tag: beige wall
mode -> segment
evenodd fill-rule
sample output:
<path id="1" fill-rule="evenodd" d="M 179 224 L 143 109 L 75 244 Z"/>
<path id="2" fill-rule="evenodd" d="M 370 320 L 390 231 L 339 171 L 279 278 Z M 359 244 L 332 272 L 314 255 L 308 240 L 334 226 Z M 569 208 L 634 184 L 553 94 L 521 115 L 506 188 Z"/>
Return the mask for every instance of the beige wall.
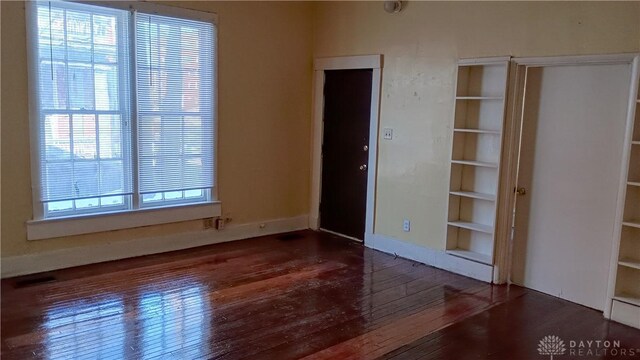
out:
<path id="1" fill-rule="evenodd" d="M 385 57 L 382 84 L 380 127 L 394 127 L 394 139 L 390 141 L 381 140 L 379 148 L 378 190 L 376 216 L 376 232 L 421 245 L 443 249 L 445 244 L 448 180 L 448 165 L 451 143 L 455 62 L 457 58 L 506 55 L 529 56 L 637 52 L 640 48 L 640 3 L 552 2 L 539 3 L 519 2 L 484 3 L 480 2 L 426 2 L 410 1 L 403 12 L 394 15 L 385 13 L 380 2 L 328 2 L 314 4 L 314 57 L 382 53 Z M 403 217 L 412 220 L 411 233 L 402 232 Z"/>
<path id="2" fill-rule="evenodd" d="M 215 12 L 219 15 L 219 192 L 224 214 L 232 217 L 235 224 L 297 216 L 308 213 L 310 101 L 312 66 L 311 54 L 312 34 L 311 14 L 312 5 L 308 3 L 202 2 L 175 2 L 176 6 Z M 199 230 L 203 223 L 196 221 L 73 237 L 27 242 L 25 221 L 32 217 L 28 117 L 25 18 L 23 2 L 2 2 L 1 23 L 2 46 L 1 71 L 2 132 L 1 139 L 2 192 L 1 257 L 160 235 Z"/>
<path id="3" fill-rule="evenodd" d="M 410 1 L 402 13 L 393 15 L 385 13 L 380 2 L 283 3 L 277 2 L 175 2 L 179 6 L 217 12 L 219 16 L 219 184 L 224 213 L 240 223 L 296 216 L 308 213 L 311 57 L 381 53 L 385 55 L 382 90 L 381 127 L 394 127 L 394 140 L 380 142 L 376 232 L 434 248 L 444 248 L 448 168 L 451 136 L 454 65 L 456 58 L 504 55 L 523 56 L 632 52 L 640 50 L 640 2 L 615 3 L 576 2 L 560 3 L 450 3 Z M 3 1 L 1 6 L 2 62 L 2 134 L 0 142 L 2 146 L 2 257 L 7 256 L 197 230 L 203 225 L 198 221 L 66 238 L 27 242 L 24 222 L 31 217 L 25 30 L 23 3 Z M 412 232 L 402 233 L 402 218 L 412 219 Z"/>

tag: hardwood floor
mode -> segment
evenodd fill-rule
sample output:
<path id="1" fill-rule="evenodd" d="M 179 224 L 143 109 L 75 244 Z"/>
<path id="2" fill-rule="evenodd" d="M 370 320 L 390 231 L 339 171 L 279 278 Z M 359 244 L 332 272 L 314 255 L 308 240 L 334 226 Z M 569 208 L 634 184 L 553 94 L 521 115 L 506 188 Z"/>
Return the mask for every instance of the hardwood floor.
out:
<path id="1" fill-rule="evenodd" d="M 640 330 L 606 321 L 599 312 L 518 287 L 494 286 L 365 248 L 359 244 L 327 234 L 305 231 L 296 236 L 272 236 L 57 271 L 37 276 L 2 280 L 1 353 L 3 359 L 142 359 L 160 358 L 181 359 L 298 359 L 392 358 L 467 359 L 545 359 L 536 351 L 540 339 L 547 335 L 559 335 L 569 345 L 570 340 L 619 340 L 622 348 L 640 350 Z M 39 284 L 38 278 L 51 281 Z"/>

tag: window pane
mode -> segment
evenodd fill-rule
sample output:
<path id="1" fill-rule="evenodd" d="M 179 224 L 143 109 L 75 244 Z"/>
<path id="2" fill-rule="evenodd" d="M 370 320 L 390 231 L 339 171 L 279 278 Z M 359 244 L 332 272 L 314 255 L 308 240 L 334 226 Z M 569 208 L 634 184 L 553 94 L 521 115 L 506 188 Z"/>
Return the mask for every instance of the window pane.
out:
<path id="1" fill-rule="evenodd" d="M 73 184 L 76 197 L 81 197 L 94 196 L 99 194 L 98 161 L 83 161 L 74 163 L 74 182 Z"/>
<path id="2" fill-rule="evenodd" d="M 93 77 L 91 64 L 81 63 L 69 63 L 68 67 L 69 77 L 69 91 L 70 107 L 71 109 L 90 110 L 94 108 Z"/>
<path id="3" fill-rule="evenodd" d="M 74 157 L 77 159 L 94 159 L 97 157 L 96 146 L 96 124 L 94 115 L 73 115 L 73 137 Z"/>
<path id="4" fill-rule="evenodd" d="M 186 190 L 185 193 L 185 198 L 203 197 L 204 195 L 202 190 Z"/>
<path id="5" fill-rule="evenodd" d="M 99 153 L 101 159 L 120 158 L 122 157 L 122 142 L 121 121 L 121 117 L 118 115 L 99 115 L 99 140 L 100 146 Z"/>
<path id="6" fill-rule="evenodd" d="M 47 211 L 51 212 L 62 211 L 66 211 L 73 210 L 73 202 L 72 200 L 69 200 L 65 201 L 56 201 L 47 203 Z"/>
<path id="7" fill-rule="evenodd" d="M 95 76 L 96 108 L 99 110 L 118 110 L 119 105 L 118 94 L 118 69 L 116 66 L 104 65 L 95 65 Z"/>
<path id="8" fill-rule="evenodd" d="M 75 204 L 77 209 L 83 209 L 95 207 L 99 207 L 100 203 L 100 199 L 98 198 L 86 198 L 88 199 L 83 199 L 75 200 Z"/>
<path id="9" fill-rule="evenodd" d="M 69 115 L 53 114 L 45 117 L 44 128 L 45 145 L 44 156 L 46 160 L 70 160 L 70 132 Z"/>
<path id="10" fill-rule="evenodd" d="M 46 184 L 46 188 L 43 195 L 49 199 L 66 199 L 74 197 L 72 173 L 73 174 L 72 166 L 70 162 L 62 162 L 60 163 L 49 163 L 45 165 Z"/>
<path id="11" fill-rule="evenodd" d="M 201 117 L 197 116 L 184 116 L 184 154 L 191 155 L 202 155 L 202 147 L 203 137 L 206 137 L 207 135 L 212 136 L 212 135 L 205 131 L 207 130 L 202 128 L 202 122 Z"/>
<path id="12" fill-rule="evenodd" d="M 100 198 L 100 205 L 103 206 L 120 206 L 124 204 L 124 197 L 122 196 L 107 196 L 109 197 L 104 197 Z"/>
<path id="13" fill-rule="evenodd" d="M 40 72 L 40 95 L 41 107 L 44 109 L 67 109 L 67 82 L 66 67 L 64 63 L 60 62 L 42 61 L 39 68 Z"/>
<path id="14" fill-rule="evenodd" d="M 143 200 L 143 202 L 147 202 L 162 201 L 163 199 L 163 193 L 152 193 L 150 194 L 145 194 L 142 196 Z"/>
<path id="15" fill-rule="evenodd" d="M 100 174 L 101 180 L 100 184 L 101 188 L 100 194 L 122 194 L 124 191 L 123 161 L 102 161 L 100 164 Z"/>
<path id="16" fill-rule="evenodd" d="M 183 195 L 182 191 L 177 191 L 173 192 L 165 192 L 164 195 L 165 200 L 173 200 L 182 199 Z"/>
<path id="17" fill-rule="evenodd" d="M 76 61 L 91 62 L 92 58 L 91 53 L 91 17 L 89 13 L 70 11 L 66 11 L 67 45 L 68 61 Z"/>
<path id="18" fill-rule="evenodd" d="M 65 59 L 65 39 L 64 32 L 65 25 L 64 11 L 60 9 L 52 8 L 50 13 L 48 7 L 39 7 L 37 16 L 38 20 L 38 37 L 39 57 L 43 59 Z M 53 47 L 53 53 L 51 50 Z"/>

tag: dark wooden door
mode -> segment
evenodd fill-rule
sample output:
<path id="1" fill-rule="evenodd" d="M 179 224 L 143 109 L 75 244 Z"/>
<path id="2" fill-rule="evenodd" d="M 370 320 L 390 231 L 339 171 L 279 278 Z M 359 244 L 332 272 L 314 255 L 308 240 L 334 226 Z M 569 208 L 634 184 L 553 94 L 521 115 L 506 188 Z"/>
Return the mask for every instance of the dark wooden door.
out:
<path id="1" fill-rule="evenodd" d="M 337 70 L 325 71 L 324 100 L 324 121 L 320 221 L 320 228 L 363 240 L 365 231 L 368 159 L 372 82 L 372 69 L 359 69 L 357 70 Z"/>

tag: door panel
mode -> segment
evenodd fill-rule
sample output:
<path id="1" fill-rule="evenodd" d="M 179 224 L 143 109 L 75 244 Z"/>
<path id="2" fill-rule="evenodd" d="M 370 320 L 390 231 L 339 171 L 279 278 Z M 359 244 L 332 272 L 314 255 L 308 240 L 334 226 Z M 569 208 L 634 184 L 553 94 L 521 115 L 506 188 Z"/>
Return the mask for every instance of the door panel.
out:
<path id="1" fill-rule="evenodd" d="M 515 222 L 512 281 L 517 284 L 601 310 L 605 305 L 609 266 L 615 221 L 630 74 L 630 65 L 590 65 L 586 66 L 559 66 L 528 69 L 524 108 L 518 186 L 526 188 L 526 195 L 518 195 Z"/>
<path id="2" fill-rule="evenodd" d="M 359 239 L 364 239 L 366 214 L 367 174 L 372 82 L 372 69 L 361 70 L 337 70 L 325 71 L 322 174 L 320 216 L 320 228 Z"/>

